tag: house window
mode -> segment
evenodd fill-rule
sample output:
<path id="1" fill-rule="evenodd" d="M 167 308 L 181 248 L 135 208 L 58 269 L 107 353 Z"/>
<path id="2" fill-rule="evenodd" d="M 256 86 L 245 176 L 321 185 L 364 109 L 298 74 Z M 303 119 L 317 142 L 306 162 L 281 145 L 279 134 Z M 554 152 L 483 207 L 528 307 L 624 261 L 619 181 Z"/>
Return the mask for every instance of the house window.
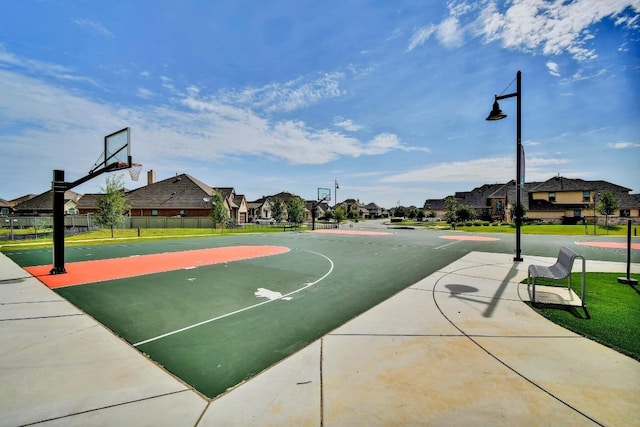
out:
<path id="1" fill-rule="evenodd" d="M 497 210 L 498 212 L 502 212 L 504 209 L 503 202 L 502 200 L 498 200 L 497 203 Z"/>
<path id="2" fill-rule="evenodd" d="M 185 212 L 182 208 L 179 212 L 180 217 L 181 216 L 185 216 Z"/>
<path id="3" fill-rule="evenodd" d="M 620 212 L 620 217 L 627 217 L 627 218 L 631 216 L 631 214 L 630 209 L 621 209 Z"/>
<path id="4" fill-rule="evenodd" d="M 555 203 L 556 201 L 556 193 L 554 192 L 549 192 L 548 198 L 549 202 Z"/>
<path id="5" fill-rule="evenodd" d="M 158 216 L 158 210 L 156 209 L 152 209 L 151 212 L 151 216 Z"/>
<path id="6" fill-rule="evenodd" d="M 573 211 L 573 216 L 576 217 L 581 217 L 581 210 L 579 209 L 577 209 Z"/>
<path id="7" fill-rule="evenodd" d="M 1 208 L 0 211 L 0 216 L 8 216 L 9 214 L 9 208 Z"/>
<path id="8" fill-rule="evenodd" d="M 583 191 L 582 201 L 585 202 L 590 202 L 591 198 L 590 197 L 590 191 Z"/>

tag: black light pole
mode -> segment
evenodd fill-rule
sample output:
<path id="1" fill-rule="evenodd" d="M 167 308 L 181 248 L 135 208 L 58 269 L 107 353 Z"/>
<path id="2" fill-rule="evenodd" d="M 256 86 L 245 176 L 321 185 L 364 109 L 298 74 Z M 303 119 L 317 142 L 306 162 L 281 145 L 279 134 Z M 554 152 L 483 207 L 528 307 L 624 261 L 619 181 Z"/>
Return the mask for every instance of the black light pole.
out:
<path id="1" fill-rule="evenodd" d="M 516 92 L 503 95 L 495 95 L 495 98 L 492 110 L 486 120 L 491 121 L 500 120 L 508 116 L 500 110 L 498 102 L 500 100 L 515 97 L 517 102 L 516 111 L 516 156 L 517 160 L 516 169 L 516 206 L 514 210 L 515 214 L 516 236 L 516 247 L 514 261 L 518 262 L 523 260 L 521 256 L 521 227 L 523 210 L 521 203 L 521 176 L 522 156 L 521 133 L 521 71 L 518 69 L 516 79 L 517 81 Z"/>

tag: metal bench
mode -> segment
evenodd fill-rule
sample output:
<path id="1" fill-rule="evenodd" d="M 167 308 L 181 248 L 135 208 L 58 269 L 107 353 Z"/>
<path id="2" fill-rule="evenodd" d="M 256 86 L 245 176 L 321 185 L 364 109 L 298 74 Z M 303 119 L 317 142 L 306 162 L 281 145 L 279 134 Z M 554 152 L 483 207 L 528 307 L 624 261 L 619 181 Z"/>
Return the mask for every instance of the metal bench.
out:
<path id="1" fill-rule="evenodd" d="M 532 265 L 528 266 L 528 272 L 527 287 L 532 286 L 532 303 L 536 302 L 535 294 L 536 278 L 544 278 L 556 280 L 568 279 L 567 289 L 571 294 L 571 273 L 575 259 L 579 257 L 582 261 L 582 276 L 580 300 L 583 307 L 585 306 L 585 275 L 586 265 L 585 258 L 575 252 L 567 247 L 561 247 L 557 259 L 556 263 L 550 266 Z"/>

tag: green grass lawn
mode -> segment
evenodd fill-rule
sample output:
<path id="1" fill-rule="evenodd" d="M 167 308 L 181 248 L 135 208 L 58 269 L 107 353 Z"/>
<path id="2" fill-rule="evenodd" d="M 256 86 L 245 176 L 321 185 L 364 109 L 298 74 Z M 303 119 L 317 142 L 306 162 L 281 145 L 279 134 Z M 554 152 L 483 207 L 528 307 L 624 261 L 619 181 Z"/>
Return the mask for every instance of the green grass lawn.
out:
<path id="1" fill-rule="evenodd" d="M 105 228 L 65 237 L 65 246 L 82 245 L 89 241 L 93 244 L 111 244 L 123 239 L 139 240 L 144 239 L 172 239 L 184 237 L 207 237 L 223 235 L 247 233 L 281 232 L 285 229 L 281 226 L 249 224 L 245 227 L 219 229 L 203 228 L 169 228 L 115 229 L 112 239 L 110 229 Z M 27 248 L 34 249 L 52 246 L 51 228 L 48 234 L 42 237 L 19 240 L 0 240 L 0 251 L 21 250 Z"/>
<path id="2" fill-rule="evenodd" d="M 583 225 L 543 224 L 523 224 L 521 228 L 521 234 L 575 235 L 595 235 L 603 236 L 607 235 L 614 236 L 627 236 L 627 225 L 596 226 L 595 231 L 592 224 L 587 226 Z M 515 233 L 516 229 L 514 224 L 505 224 L 491 223 L 484 221 L 473 221 L 463 224 L 456 224 L 455 230 L 460 231 L 488 233 Z M 439 229 L 453 229 L 452 225 L 444 221 L 436 222 L 424 222 L 413 220 L 406 219 L 396 222 L 389 221 L 386 225 L 395 226 L 406 226 Z M 640 226 L 635 224 L 636 233 L 640 231 Z"/>
<path id="3" fill-rule="evenodd" d="M 607 346 L 640 361 L 640 287 L 617 283 L 617 278 L 625 275 L 621 273 L 587 273 L 586 280 L 585 300 L 587 308 L 587 314 L 579 307 L 565 307 L 538 305 L 534 307 L 537 312 L 555 323 L 581 335 Z M 578 295 L 580 294 L 581 273 L 572 274 L 572 286 Z M 535 284 L 546 285 L 562 285 L 560 283 L 538 278 Z"/>

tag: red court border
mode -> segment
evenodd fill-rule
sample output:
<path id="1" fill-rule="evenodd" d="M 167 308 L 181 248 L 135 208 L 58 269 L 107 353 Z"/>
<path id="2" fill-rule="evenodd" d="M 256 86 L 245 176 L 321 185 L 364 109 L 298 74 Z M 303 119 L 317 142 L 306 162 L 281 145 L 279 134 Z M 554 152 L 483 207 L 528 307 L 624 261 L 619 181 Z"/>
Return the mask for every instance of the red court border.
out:
<path id="1" fill-rule="evenodd" d="M 584 246 L 603 248 L 612 249 L 627 249 L 627 243 L 619 242 L 575 242 L 576 244 Z M 640 243 L 631 243 L 631 249 L 636 250 L 640 250 Z"/>
<path id="2" fill-rule="evenodd" d="M 254 246 L 236 246 L 193 250 L 134 256 L 119 258 L 66 263 L 67 274 L 50 275 L 51 265 L 27 267 L 24 269 L 50 288 L 65 287 L 109 280 L 133 277 L 143 275 L 191 268 L 281 254 L 289 252 L 289 248 L 281 246 L 258 245 Z"/>

